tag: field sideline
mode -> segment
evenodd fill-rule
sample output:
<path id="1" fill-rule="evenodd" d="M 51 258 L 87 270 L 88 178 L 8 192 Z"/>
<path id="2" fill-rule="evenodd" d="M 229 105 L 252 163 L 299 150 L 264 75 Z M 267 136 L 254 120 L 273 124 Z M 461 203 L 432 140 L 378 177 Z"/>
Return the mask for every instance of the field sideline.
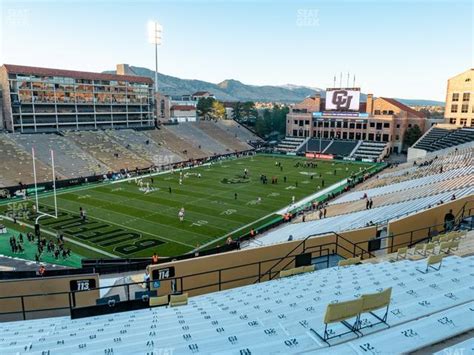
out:
<path id="1" fill-rule="evenodd" d="M 318 167 L 301 166 L 310 160 L 299 157 L 257 155 L 252 157 L 221 161 L 210 165 L 179 171 L 143 178 L 142 190 L 134 181 L 94 185 L 81 189 L 69 189 L 58 194 L 58 206 L 61 214 L 58 219 L 42 218 L 39 225 L 51 231 L 61 230 L 66 236 L 121 257 L 132 257 L 149 256 L 156 251 L 159 255 L 166 256 L 182 254 L 207 243 L 211 244 L 223 236 L 261 219 L 261 224 L 274 217 L 272 213 L 292 203 L 293 196 L 297 201 L 323 188 L 333 184 L 374 164 L 370 164 L 336 161 L 313 161 Z M 44 210 L 53 207 L 53 196 L 45 195 L 40 198 L 40 209 Z M 86 211 L 87 220 L 84 224 L 78 216 L 80 206 Z M 182 207 L 185 211 L 184 221 L 179 222 L 178 213 Z M 267 176 L 268 184 L 263 184 L 260 179 L 262 174 Z M 243 178 L 245 168 L 250 178 Z M 144 193 L 148 183 L 151 191 Z M 272 177 L 277 179 L 278 183 L 272 184 Z"/>

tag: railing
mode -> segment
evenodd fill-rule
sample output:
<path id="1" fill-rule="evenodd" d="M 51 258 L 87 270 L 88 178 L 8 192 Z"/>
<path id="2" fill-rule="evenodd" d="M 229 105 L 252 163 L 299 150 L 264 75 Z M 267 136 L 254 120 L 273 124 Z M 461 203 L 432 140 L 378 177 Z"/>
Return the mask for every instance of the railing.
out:
<path id="1" fill-rule="evenodd" d="M 391 253 L 399 247 L 407 246 L 411 247 L 417 243 L 424 242 L 431 239 L 434 231 L 438 232 L 439 229 L 445 231 L 445 223 L 440 223 L 421 228 L 383 237 L 377 238 L 375 239 L 381 243 L 386 240 L 387 242 L 385 247 L 377 248 L 377 250 L 390 250 Z M 456 213 L 454 223 L 453 229 L 456 229 L 464 218 L 474 214 L 474 200 L 468 200 L 463 205 L 460 210 Z M 426 231 L 426 236 L 413 238 L 415 234 L 419 234 L 424 231 Z M 354 243 L 357 247 L 360 244 L 369 242 L 370 241 L 362 241 Z M 396 239 L 401 239 L 403 236 L 403 241 L 398 243 L 397 244 Z M 409 240 L 407 244 L 406 237 L 409 233 Z"/>
<path id="2" fill-rule="evenodd" d="M 73 310 L 78 308 L 76 300 L 76 294 L 105 290 L 123 288 L 122 292 L 117 292 L 114 294 L 123 294 L 127 297 L 123 302 L 127 301 L 140 300 L 131 296 L 131 286 L 140 286 L 144 292 L 146 286 L 146 282 L 132 282 L 119 285 L 105 286 L 93 288 L 88 290 L 66 291 L 62 292 L 42 293 L 27 295 L 20 295 L 0 297 L 0 301 L 18 299 L 21 305 L 21 310 L 9 312 L 0 312 L 0 317 L 15 314 L 21 314 L 23 320 L 27 320 L 27 315 L 33 313 L 53 311 L 69 311 L 64 313 L 71 315 Z M 260 279 L 262 264 L 282 259 L 276 258 L 256 262 L 208 271 L 166 279 L 160 282 L 169 282 L 174 293 L 181 293 L 214 287 L 221 291 L 225 285 L 250 279 Z M 51 308 L 29 309 L 25 306 L 25 300 L 36 297 L 58 296 L 60 295 L 67 296 L 67 306 Z M 256 266 L 259 272 L 247 276 L 234 278 L 224 281 L 222 279 L 222 274 L 227 271 L 250 267 L 248 266 Z M 217 282 L 212 282 L 194 287 L 185 287 L 185 281 L 195 277 L 207 275 L 210 276 L 217 274 Z M 318 246 L 319 255 L 316 257 L 325 257 L 325 259 L 315 264 L 324 264 L 329 268 L 329 259 L 334 249 L 334 243 L 328 243 Z M 280 270 L 269 273 L 273 278 Z M 112 296 L 110 291 L 105 294 L 108 297 Z"/>
<path id="3" fill-rule="evenodd" d="M 374 238 L 354 243 L 335 232 L 330 232 L 311 235 L 302 240 L 283 257 L 270 259 L 203 272 L 165 279 L 160 282 L 169 282 L 173 292 L 180 293 L 215 287 L 219 292 L 225 285 L 247 280 L 254 280 L 253 283 L 261 282 L 264 277 L 268 276 L 268 280 L 274 279 L 279 272 L 295 261 L 297 256 L 311 251 L 311 258 L 324 257 L 323 261 L 316 262 L 319 264 L 324 264 L 329 267 L 330 255 L 338 255 L 342 250 L 353 257 L 358 256 L 362 258 L 375 256 L 369 249 L 365 249 L 362 244 L 370 243 Z M 123 288 L 126 296 L 126 301 L 132 301 L 130 294 L 131 286 L 138 285 L 144 286 L 145 282 L 133 282 L 120 285 L 106 286 L 85 290 L 71 291 L 26 295 L 0 297 L 0 301 L 8 299 L 19 299 L 21 306 L 21 310 L 12 312 L 0 312 L 0 316 L 12 314 L 22 314 L 22 319 L 27 319 L 27 313 L 68 310 L 70 314 L 76 307 L 76 294 L 80 293 L 106 289 Z M 439 229 L 443 224 L 434 225 L 376 239 L 374 240 L 390 240 L 386 247 L 376 249 L 381 250 L 392 250 L 398 246 L 413 245 L 430 239 L 432 231 Z M 25 306 L 25 299 L 36 297 L 54 296 L 67 295 L 68 299 L 68 306 L 29 310 Z M 246 276 L 234 278 L 223 281 L 222 276 L 225 271 L 247 268 L 255 265 L 258 271 Z M 186 287 L 184 282 L 195 277 L 205 275 L 217 275 L 217 281 L 208 283 L 193 287 Z M 474 200 L 468 200 L 455 216 L 455 228 L 467 216 L 473 216 L 474 206 L 470 207 Z M 317 245 L 307 246 L 307 239 L 322 236 L 336 236 L 334 241 Z M 405 241 L 399 244 L 395 244 L 395 239 L 401 235 L 405 235 L 410 234 L 409 242 Z M 428 231 L 426 237 L 414 238 L 414 234 L 424 230 Z M 271 267 L 263 271 L 263 265 L 271 262 L 275 262 Z M 302 248 L 302 252 L 292 255 L 298 248 Z M 348 243 L 349 249 L 342 244 Z M 286 264 L 281 267 L 277 267 L 283 263 Z"/>

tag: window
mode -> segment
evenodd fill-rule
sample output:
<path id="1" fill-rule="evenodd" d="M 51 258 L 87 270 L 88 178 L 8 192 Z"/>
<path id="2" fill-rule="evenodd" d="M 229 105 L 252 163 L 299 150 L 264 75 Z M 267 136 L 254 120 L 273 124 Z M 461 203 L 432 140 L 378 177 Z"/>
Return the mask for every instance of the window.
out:
<path id="1" fill-rule="evenodd" d="M 376 125 L 376 129 L 378 130 L 382 129 L 382 123 L 378 122 Z"/>
<path id="2" fill-rule="evenodd" d="M 470 93 L 463 93 L 463 101 L 469 101 L 470 99 Z"/>
<path id="3" fill-rule="evenodd" d="M 389 110 L 388 112 L 391 116 L 392 114 L 393 116 L 394 112 L 393 110 Z"/>
<path id="4" fill-rule="evenodd" d="M 400 124 L 398 124 L 397 123 L 396 128 L 400 128 Z"/>
<path id="5" fill-rule="evenodd" d="M 355 128 L 355 124 L 354 123 L 350 123 L 349 126 L 350 129 L 354 129 Z"/>
<path id="6" fill-rule="evenodd" d="M 375 127 L 375 123 L 374 122 L 370 122 L 370 127 L 373 128 Z"/>
<path id="7" fill-rule="evenodd" d="M 302 120 L 299 121 L 299 126 L 302 127 L 304 123 L 304 121 Z"/>
<path id="8" fill-rule="evenodd" d="M 466 126 L 467 122 L 467 118 L 462 118 L 460 119 L 460 123 L 462 126 Z"/>
<path id="9" fill-rule="evenodd" d="M 390 128 L 390 123 L 385 122 L 383 125 L 384 128 Z"/>
<path id="10" fill-rule="evenodd" d="M 411 128 L 412 126 L 411 122 L 409 125 L 408 123 L 408 128 Z"/>
<path id="11" fill-rule="evenodd" d="M 368 139 L 369 141 L 373 141 L 374 139 L 374 134 L 373 133 L 369 133 L 368 135 Z"/>
<path id="12" fill-rule="evenodd" d="M 359 123 L 356 124 L 356 129 L 361 129 L 361 124 Z"/>
<path id="13" fill-rule="evenodd" d="M 293 130 L 293 136 L 297 136 L 297 130 Z"/>
<path id="14" fill-rule="evenodd" d="M 383 134 L 383 139 L 382 137 L 383 141 L 384 142 L 388 142 L 389 140 L 389 135 L 387 134 Z"/>
<path id="15" fill-rule="evenodd" d="M 296 120 L 294 120 L 294 124 L 297 125 L 298 123 L 298 121 Z"/>
<path id="16" fill-rule="evenodd" d="M 452 96 L 452 100 L 453 102 L 458 101 L 459 101 L 459 93 L 453 93 Z"/>
<path id="17" fill-rule="evenodd" d="M 380 110 L 375 110 L 374 113 L 376 115 L 380 115 Z"/>
<path id="18" fill-rule="evenodd" d="M 468 111 L 468 104 L 463 104 L 461 107 L 461 113 L 467 113 Z"/>
<path id="19" fill-rule="evenodd" d="M 454 104 L 452 105 L 451 106 L 451 113 L 457 113 L 458 109 L 458 105 Z"/>
<path id="20" fill-rule="evenodd" d="M 456 124 L 456 118 L 450 118 L 450 124 Z"/>
<path id="21" fill-rule="evenodd" d="M 396 135 L 395 140 L 398 141 L 399 141 L 399 135 Z"/>
<path id="22" fill-rule="evenodd" d="M 309 125 L 309 120 L 305 120 L 305 124 L 308 125 Z"/>

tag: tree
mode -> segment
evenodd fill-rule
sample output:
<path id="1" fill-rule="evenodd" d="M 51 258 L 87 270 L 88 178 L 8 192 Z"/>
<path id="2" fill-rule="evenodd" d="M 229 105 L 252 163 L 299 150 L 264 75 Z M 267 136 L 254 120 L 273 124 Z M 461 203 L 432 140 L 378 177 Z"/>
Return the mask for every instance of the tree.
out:
<path id="1" fill-rule="evenodd" d="M 236 103 L 233 109 L 232 116 L 232 118 L 238 122 L 240 122 L 242 119 L 242 110 L 243 106 L 241 102 L 240 101 Z"/>
<path id="2" fill-rule="evenodd" d="M 403 140 L 405 147 L 410 147 L 422 136 L 422 132 L 419 126 L 415 124 L 414 126 L 408 128 L 405 132 L 404 138 Z"/>
<path id="3" fill-rule="evenodd" d="M 212 113 L 212 109 L 214 101 L 216 101 L 214 98 L 210 97 L 203 97 L 205 98 L 200 98 L 197 104 L 197 112 L 199 117 L 202 118 L 208 119 Z"/>
<path id="4" fill-rule="evenodd" d="M 242 109 L 242 113 L 244 117 L 244 121 L 248 123 L 248 124 L 253 123 L 254 123 L 258 116 L 258 113 L 255 107 L 255 103 L 251 101 L 248 101 L 243 104 Z"/>
<path id="5" fill-rule="evenodd" d="M 225 110 L 224 104 L 216 100 L 215 99 L 212 103 L 211 111 L 210 116 L 214 119 L 224 119 L 226 111 Z"/>

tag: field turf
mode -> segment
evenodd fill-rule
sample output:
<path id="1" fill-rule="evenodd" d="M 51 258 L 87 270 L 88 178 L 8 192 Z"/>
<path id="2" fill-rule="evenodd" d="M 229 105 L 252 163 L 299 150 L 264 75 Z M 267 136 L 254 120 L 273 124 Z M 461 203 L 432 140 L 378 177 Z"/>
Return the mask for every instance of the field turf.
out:
<path id="1" fill-rule="evenodd" d="M 374 164 L 312 160 L 318 167 L 296 167 L 297 163 L 309 162 L 306 158 L 294 157 L 257 155 L 252 157 L 223 161 L 200 167 L 182 171 L 183 177 L 180 185 L 180 171 L 153 176 L 153 183 L 150 177 L 142 178 L 145 187 L 148 182 L 154 191 L 147 193 L 141 191 L 135 181 L 87 185 L 82 188 L 62 191 L 58 195 L 59 219 L 43 218 L 39 222 L 42 228 L 52 231 L 61 230 L 66 236 L 92 247 L 120 257 L 136 257 L 149 256 L 156 252 L 162 256 L 176 255 L 191 251 L 198 246 L 223 243 L 228 233 L 235 237 L 257 224 L 263 223 L 275 217 L 274 212 L 290 204 L 294 195 L 297 201 L 322 188 L 322 179 L 327 187 Z M 53 196 L 43 196 L 40 200 L 40 210 L 45 211 L 53 207 Z M 86 211 L 87 222 L 81 222 L 79 216 L 80 206 Z M 185 209 L 185 221 L 179 222 L 178 213 L 181 208 Z M 259 178 L 262 174 L 267 176 L 269 183 L 263 184 Z M 244 169 L 248 169 L 249 179 L 243 179 Z M 81 248 L 82 256 L 87 256 L 87 248 Z M 272 177 L 277 177 L 278 183 L 272 184 Z M 280 162 L 282 167 L 275 166 L 275 162 Z"/>

